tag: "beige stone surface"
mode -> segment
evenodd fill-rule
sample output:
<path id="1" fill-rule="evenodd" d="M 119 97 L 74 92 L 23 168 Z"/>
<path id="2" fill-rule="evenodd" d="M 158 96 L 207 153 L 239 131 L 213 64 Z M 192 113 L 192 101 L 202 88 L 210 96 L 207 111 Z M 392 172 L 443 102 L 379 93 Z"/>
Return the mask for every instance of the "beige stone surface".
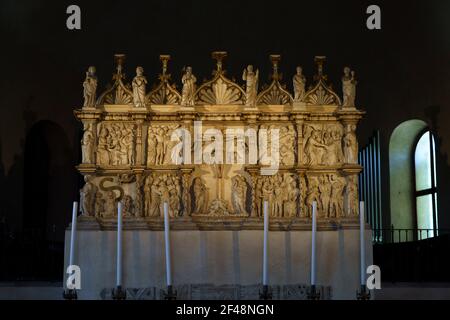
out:
<path id="1" fill-rule="evenodd" d="M 172 277 L 174 285 L 194 284 L 231 285 L 257 285 L 261 283 L 262 272 L 263 232 L 258 230 L 228 231 L 180 231 L 171 231 Z M 359 287 L 359 231 L 355 229 L 342 229 L 334 231 L 321 231 L 317 233 L 317 285 L 331 287 L 333 299 L 356 299 L 356 291 Z M 123 286 L 130 288 L 145 288 L 150 287 L 165 288 L 165 269 L 164 236 L 162 231 L 130 230 L 123 232 Z M 82 276 L 80 298 L 87 299 L 98 299 L 101 291 L 105 288 L 115 287 L 116 257 L 116 231 L 79 230 L 77 237 L 77 246 L 75 263 L 80 266 Z M 271 231 L 269 235 L 269 283 L 275 285 L 309 284 L 310 271 L 311 231 Z M 368 229 L 366 235 L 366 265 L 372 264 L 371 233 Z M 70 231 L 66 231 L 66 244 L 70 238 Z M 68 258 L 66 249 L 66 262 Z"/>

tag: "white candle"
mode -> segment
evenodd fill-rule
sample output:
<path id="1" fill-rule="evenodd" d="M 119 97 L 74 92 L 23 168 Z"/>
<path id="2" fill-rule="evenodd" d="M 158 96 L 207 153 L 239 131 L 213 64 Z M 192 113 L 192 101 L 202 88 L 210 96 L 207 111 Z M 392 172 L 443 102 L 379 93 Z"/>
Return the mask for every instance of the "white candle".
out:
<path id="1" fill-rule="evenodd" d="M 268 205 L 268 201 L 264 201 L 264 210 L 263 208 L 264 216 L 264 230 L 263 251 L 263 285 L 268 285 L 268 236 L 269 218 Z"/>
<path id="2" fill-rule="evenodd" d="M 365 285 L 366 283 L 365 275 L 366 271 L 365 254 L 365 219 L 364 206 L 364 202 L 360 201 L 359 205 L 360 225 L 360 281 L 361 285 Z"/>
<path id="3" fill-rule="evenodd" d="M 165 247 L 166 269 L 166 274 L 167 286 L 171 286 L 172 285 L 171 272 L 171 262 L 170 247 L 169 220 L 168 203 L 164 201 L 164 220 L 165 242 Z"/>
<path id="4" fill-rule="evenodd" d="M 74 201 L 73 204 L 72 219 L 71 232 L 70 245 L 69 262 L 69 266 L 73 265 L 74 261 L 75 246 L 76 236 L 76 230 L 77 216 L 78 206 L 78 202 Z"/>
<path id="5" fill-rule="evenodd" d="M 317 224 L 316 226 L 317 220 L 316 222 L 317 210 L 317 203 L 314 201 L 312 205 L 312 228 L 311 249 L 311 275 L 310 273 L 311 279 L 311 285 L 315 285 L 316 279 L 316 273 L 315 275 L 316 267 L 316 232 Z"/>
<path id="6" fill-rule="evenodd" d="M 117 229 L 117 259 L 116 264 L 117 262 L 116 277 L 116 286 L 121 286 L 122 284 L 122 204 L 120 201 L 118 204 L 118 208 Z"/>

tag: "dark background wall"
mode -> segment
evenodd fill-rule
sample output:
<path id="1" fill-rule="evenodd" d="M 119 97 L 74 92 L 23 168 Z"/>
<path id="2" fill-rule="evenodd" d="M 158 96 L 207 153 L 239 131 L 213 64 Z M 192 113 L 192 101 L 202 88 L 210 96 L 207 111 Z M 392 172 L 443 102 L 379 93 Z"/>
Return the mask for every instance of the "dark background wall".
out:
<path id="1" fill-rule="evenodd" d="M 368 112 L 357 132 L 363 145 L 375 129 L 380 129 L 382 144 L 382 175 L 385 224 L 389 226 L 388 146 L 390 134 L 401 121 L 416 118 L 434 125 L 437 135 L 438 148 L 437 167 L 438 172 L 440 227 L 450 227 L 448 194 L 450 187 L 450 127 L 447 123 L 450 118 L 450 1 L 442 1 L 162 1 L 28 1 L 2 0 L 0 4 L 1 67 L 0 91 L 0 216 L 5 217 L 10 230 L 19 231 L 43 219 L 46 225 L 46 237 L 61 240 L 62 232 L 69 222 L 71 201 L 77 198 L 80 180 L 73 166 L 79 162 L 80 124 L 74 120 L 72 110 L 82 104 L 82 83 L 87 66 L 96 65 L 99 78 L 99 92 L 109 82 L 113 71 L 113 53 L 127 53 L 126 70 L 129 78 L 133 77 L 135 66 L 142 65 L 149 80 L 154 83 L 159 69 L 158 54 L 171 54 L 170 70 L 175 81 L 179 83 L 182 66 L 191 65 L 199 79 L 208 78 L 214 66 L 209 53 L 216 49 L 229 51 L 226 66 L 229 75 L 239 79 L 243 67 L 250 63 L 258 67 L 264 80 L 270 73 L 269 53 L 282 53 L 281 69 L 289 86 L 296 65 L 302 65 L 309 81 L 314 73 L 313 56 L 327 55 L 326 72 L 339 93 L 342 69 L 346 64 L 356 70 L 358 79 L 357 104 Z M 66 28 L 66 8 L 71 4 L 80 5 L 82 13 L 82 31 L 71 31 Z M 382 9 L 382 30 L 371 31 L 366 28 L 366 7 L 377 3 Z M 45 197 L 44 207 L 34 208 L 32 203 Z M 43 153 L 49 160 L 39 165 Z"/>

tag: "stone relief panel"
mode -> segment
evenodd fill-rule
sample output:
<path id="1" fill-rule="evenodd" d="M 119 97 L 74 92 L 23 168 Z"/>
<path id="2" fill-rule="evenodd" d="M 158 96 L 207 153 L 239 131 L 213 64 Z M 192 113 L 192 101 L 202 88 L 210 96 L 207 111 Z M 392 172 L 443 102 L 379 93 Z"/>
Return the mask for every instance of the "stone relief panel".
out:
<path id="1" fill-rule="evenodd" d="M 314 201 L 317 202 L 318 218 L 340 218 L 344 217 L 344 190 L 346 186 L 346 179 L 335 172 L 328 174 L 307 176 L 307 181 L 306 206 L 308 210 L 308 217 L 312 217 L 312 205 Z"/>
<path id="2" fill-rule="evenodd" d="M 181 183 L 179 175 L 170 173 L 168 174 L 163 174 L 153 173 L 155 174 L 148 175 L 145 181 L 144 190 L 145 206 L 144 215 L 146 217 L 163 217 L 164 212 L 163 206 L 164 202 L 167 202 L 169 206 L 169 216 L 172 218 L 177 218 L 183 215 L 181 208 Z"/>
<path id="3" fill-rule="evenodd" d="M 160 125 L 151 125 L 148 127 L 147 140 L 147 166 L 162 165 L 169 165 L 173 164 L 172 158 L 172 154 L 173 148 L 179 141 L 171 141 L 171 136 L 174 130 L 175 130 L 181 126 L 177 124 L 162 124 Z"/>
<path id="4" fill-rule="evenodd" d="M 300 192 L 296 175 L 289 173 L 278 174 L 273 176 L 261 176 L 257 178 L 255 192 L 256 203 L 255 201 L 257 215 L 261 217 L 263 216 L 263 205 L 264 201 L 268 201 L 269 205 L 270 216 L 276 218 L 293 218 L 297 216 L 298 203 Z"/>
<path id="5" fill-rule="evenodd" d="M 263 152 L 263 157 L 267 156 L 271 156 L 272 146 L 272 130 L 278 130 L 278 135 L 279 161 L 281 166 L 292 166 L 295 164 L 296 146 L 296 132 L 293 124 L 273 124 L 265 125 L 265 124 L 260 126 L 260 129 L 267 130 L 267 148 L 264 148 L 263 144 L 260 139 L 260 147 L 267 150 L 267 152 Z"/>
<path id="6" fill-rule="evenodd" d="M 341 124 L 336 123 L 334 124 L 306 124 L 303 129 L 304 145 L 303 149 L 304 151 L 304 164 L 311 166 L 329 166 L 340 165 L 345 161 L 342 146 L 343 129 Z"/>
<path id="7" fill-rule="evenodd" d="M 101 166 L 127 166 L 135 164 L 135 137 L 136 135 L 135 130 L 136 125 L 132 123 L 116 122 L 101 122 L 98 127 L 98 142 L 96 156 L 97 154 L 97 164 Z"/>

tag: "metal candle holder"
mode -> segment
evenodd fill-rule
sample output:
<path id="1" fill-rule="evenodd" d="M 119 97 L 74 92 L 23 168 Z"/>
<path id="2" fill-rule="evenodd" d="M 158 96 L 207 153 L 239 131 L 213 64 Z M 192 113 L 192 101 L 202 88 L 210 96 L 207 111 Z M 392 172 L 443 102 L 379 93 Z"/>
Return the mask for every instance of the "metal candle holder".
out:
<path id="1" fill-rule="evenodd" d="M 115 300 L 126 300 L 126 290 L 121 287 L 123 286 L 117 286 L 116 288 L 112 289 L 112 298 Z"/>
<path id="2" fill-rule="evenodd" d="M 356 296 L 357 296 L 357 300 L 369 300 L 371 299 L 371 295 L 370 290 L 367 289 L 366 285 L 361 285 L 359 291 L 357 291 Z"/>
<path id="3" fill-rule="evenodd" d="M 316 286 L 315 285 L 311 285 L 309 290 L 307 294 L 307 299 L 310 300 L 320 300 L 320 292 L 316 290 Z"/>
<path id="4" fill-rule="evenodd" d="M 65 289 L 63 292 L 63 298 L 66 300 L 78 300 L 77 293 L 76 289 Z"/>
<path id="5" fill-rule="evenodd" d="M 259 292 L 259 296 L 261 300 L 272 300 L 272 292 L 269 286 L 267 285 L 263 285 L 262 287 L 262 291 Z"/>
<path id="6" fill-rule="evenodd" d="M 164 299 L 167 300 L 176 300 L 177 298 L 177 291 L 173 289 L 173 287 L 174 286 L 171 285 L 167 286 L 167 292 L 164 292 Z"/>

